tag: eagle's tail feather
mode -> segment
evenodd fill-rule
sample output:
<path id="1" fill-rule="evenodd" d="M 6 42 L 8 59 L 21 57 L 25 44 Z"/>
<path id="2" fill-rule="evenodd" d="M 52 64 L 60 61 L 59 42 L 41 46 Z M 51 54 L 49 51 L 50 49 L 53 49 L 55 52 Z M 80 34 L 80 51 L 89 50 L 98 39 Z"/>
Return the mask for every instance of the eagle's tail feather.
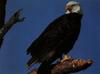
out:
<path id="1" fill-rule="evenodd" d="M 32 64 L 37 62 L 37 60 L 33 58 L 29 59 L 29 61 L 27 63 L 27 67 L 30 67 Z"/>

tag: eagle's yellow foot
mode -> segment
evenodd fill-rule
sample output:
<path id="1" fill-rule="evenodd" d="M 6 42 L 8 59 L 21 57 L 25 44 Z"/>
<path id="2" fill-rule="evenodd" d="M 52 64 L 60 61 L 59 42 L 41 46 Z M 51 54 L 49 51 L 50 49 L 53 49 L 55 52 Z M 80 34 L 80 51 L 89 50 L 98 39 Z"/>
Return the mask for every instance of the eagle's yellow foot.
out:
<path id="1" fill-rule="evenodd" d="M 64 62 L 64 61 L 72 59 L 71 58 L 71 57 L 67 55 L 63 55 L 63 57 L 60 61 L 60 62 Z"/>

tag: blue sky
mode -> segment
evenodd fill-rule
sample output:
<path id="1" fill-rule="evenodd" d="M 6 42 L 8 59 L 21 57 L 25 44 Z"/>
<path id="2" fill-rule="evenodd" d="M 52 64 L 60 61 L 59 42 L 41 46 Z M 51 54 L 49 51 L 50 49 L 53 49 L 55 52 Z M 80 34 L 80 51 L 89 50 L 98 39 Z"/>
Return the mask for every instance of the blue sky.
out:
<path id="1" fill-rule="evenodd" d="M 4 42 L 0 52 L 0 74 L 25 74 L 27 73 L 27 69 L 25 65 L 29 58 L 30 57 L 26 55 L 26 50 L 30 45 L 40 34 L 47 26 L 48 24 L 56 18 L 64 14 L 64 6 L 67 1 L 68 0 L 26 0 L 28 1 L 22 0 L 8 0 L 7 9 L 6 20 L 18 9 L 23 8 L 23 10 L 22 15 L 26 17 L 27 17 L 23 23 L 19 23 L 13 26 L 11 30 L 6 34 Z M 75 0 L 80 2 L 83 12 L 83 16 L 82 23 L 81 32 L 78 40 L 75 45 L 73 49 L 69 54 L 76 58 L 81 58 L 86 59 L 91 58 L 94 60 L 94 64 L 91 67 L 84 71 L 82 71 L 76 74 L 99 74 L 100 72 L 100 51 L 100 14 L 99 16 L 100 10 L 100 0 Z"/>

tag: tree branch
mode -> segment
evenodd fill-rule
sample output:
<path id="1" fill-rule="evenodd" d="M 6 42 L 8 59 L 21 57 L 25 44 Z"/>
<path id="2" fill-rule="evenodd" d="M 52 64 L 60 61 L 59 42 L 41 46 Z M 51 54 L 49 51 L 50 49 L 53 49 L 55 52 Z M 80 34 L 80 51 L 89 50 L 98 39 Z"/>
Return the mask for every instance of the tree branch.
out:
<path id="1" fill-rule="evenodd" d="M 0 30 L 0 44 L 2 44 L 3 38 L 8 31 L 10 30 L 13 25 L 19 22 L 23 22 L 25 18 L 25 17 L 20 18 L 22 9 L 20 9 L 14 13 L 5 25 L 3 25 L 3 26 Z"/>
<path id="2" fill-rule="evenodd" d="M 22 10 L 23 9 L 20 9 L 14 13 L 8 21 L 2 28 L 1 30 L 2 32 L 3 37 L 9 30 L 10 30 L 13 25 L 19 22 L 23 22 L 25 18 L 26 17 L 20 18 L 21 14 L 20 14 Z"/>
<path id="3" fill-rule="evenodd" d="M 79 59 L 75 59 L 71 58 L 62 62 L 59 62 L 50 66 L 50 72 L 46 74 L 68 74 L 78 72 L 86 69 L 92 65 L 93 61 L 89 59 L 87 60 Z M 33 69 L 29 74 L 37 74 L 37 71 Z"/>

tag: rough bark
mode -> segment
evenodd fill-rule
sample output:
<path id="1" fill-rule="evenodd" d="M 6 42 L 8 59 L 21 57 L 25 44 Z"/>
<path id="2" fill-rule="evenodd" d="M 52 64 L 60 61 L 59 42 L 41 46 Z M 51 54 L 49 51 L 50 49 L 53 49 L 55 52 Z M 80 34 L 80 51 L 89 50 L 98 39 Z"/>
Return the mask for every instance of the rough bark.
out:
<path id="1" fill-rule="evenodd" d="M 87 60 L 79 59 L 75 59 L 71 58 L 62 62 L 59 62 L 55 64 L 51 65 L 49 69 L 51 69 L 49 71 L 51 72 L 45 74 L 68 74 L 78 72 L 86 69 L 92 65 L 93 61 L 89 59 Z M 37 74 L 37 70 L 34 70 L 34 69 L 28 74 Z"/>

